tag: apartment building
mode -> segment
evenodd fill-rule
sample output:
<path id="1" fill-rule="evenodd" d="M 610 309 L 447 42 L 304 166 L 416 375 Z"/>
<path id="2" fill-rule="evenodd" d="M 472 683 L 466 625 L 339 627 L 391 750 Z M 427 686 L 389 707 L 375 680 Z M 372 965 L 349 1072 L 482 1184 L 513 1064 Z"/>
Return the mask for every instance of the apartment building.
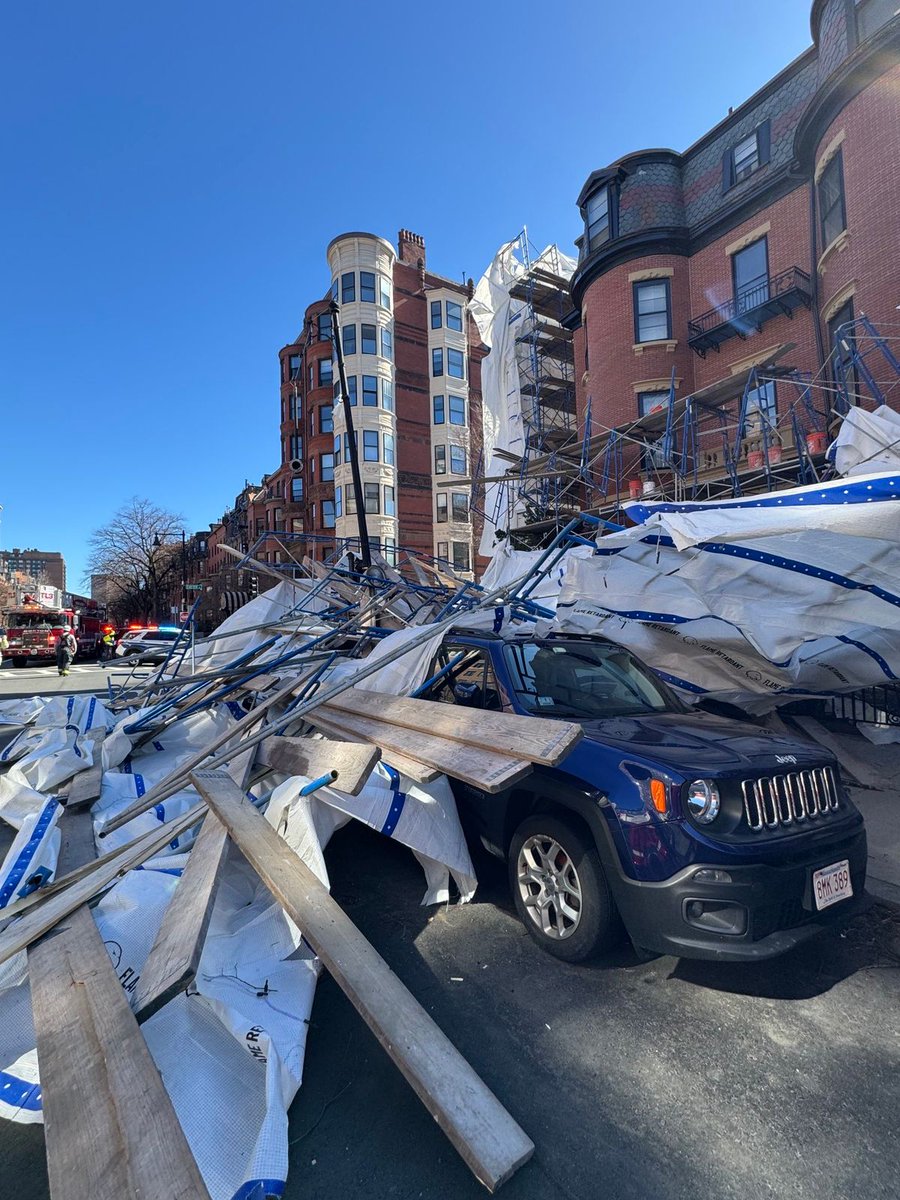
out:
<path id="1" fill-rule="evenodd" d="M 62 554 L 58 552 L 41 551 L 35 548 L 14 548 L 10 550 L 0 550 L 0 577 L 12 580 L 17 575 L 39 584 L 43 584 L 57 588 L 61 591 L 66 591 L 66 565 Z"/>
<path id="2" fill-rule="evenodd" d="M 281 525 L 268 526 L 289 533 L 320 561 L 340 546 L 358 551 L 358 523 L 340 381 L 332 340 L 332 302 L 337 302 L 349 402 L 358 452 L 367 530 L 372 543 L 391 561 L 400 546 L 449 562 L 459 573 L 472 573 L 481 520 L 469 507 L 469 479 L 480 454 L 482 434 L 480 364 L 485 352 L 467 309 L 473 284 L 453 281 L 427 270 L 424 238 L 402 229 L 396 246 L 372 233 L 350 232 L 334 238 L 325 251 L 330 285 L 322 298 L 308 306 L 301 335 L 281 351 L 281 465 L 271 481 L 283 498 Z M 274 563 L 278 549 L 267 545 L 262 550 Z"/>
<path id="3" fill-rule="evenodd" d="M 589 400 L 595 428 L 626 429 L 668 403 L 672 382 L 677 400 L 690 396 L 707 405 L 709 438 L 699 474 L 724 471 L 718 425 L 733 432 L 742 393 L 758 376 L 764 380 L 750 389 L 748 411 L 778 433 L 778 458 L 799 453 L 786 416 L 799 394 L 797 380 L 812 380 L 812 395 L 827 424 L 834 382 L 851 347 L 837 330 L 864 314 L 890 338 L 900 329 L 900 223 L 897 219 L 897 176 L 900 159 L 900 17 L 892 0 L 815 0 L 811 10 L 812 46 L 686 150 L 648 149 L 630 153 L 590 173 L 577 200 L 583 225 L 578 266 L 571 283 L 579 424 L 583 428 Z M 752 439 L 744 443 L 744 460 L 755 453 Z M 900 387 L 887 397 L 896 406 Z"/>

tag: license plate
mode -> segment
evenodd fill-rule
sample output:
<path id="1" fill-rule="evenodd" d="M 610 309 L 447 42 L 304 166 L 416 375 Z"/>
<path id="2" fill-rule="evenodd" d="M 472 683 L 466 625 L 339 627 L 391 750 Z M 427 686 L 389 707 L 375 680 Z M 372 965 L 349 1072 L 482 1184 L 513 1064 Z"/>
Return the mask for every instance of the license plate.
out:
<path id="1" fill-rule="evenodd" d="M 853 896 L 853 891 L 850 876 L 848 859 L 837 863 L 814 872 L 812 877 L 814 898 L 817 910 L 822 910 L 833 904 Z"/>

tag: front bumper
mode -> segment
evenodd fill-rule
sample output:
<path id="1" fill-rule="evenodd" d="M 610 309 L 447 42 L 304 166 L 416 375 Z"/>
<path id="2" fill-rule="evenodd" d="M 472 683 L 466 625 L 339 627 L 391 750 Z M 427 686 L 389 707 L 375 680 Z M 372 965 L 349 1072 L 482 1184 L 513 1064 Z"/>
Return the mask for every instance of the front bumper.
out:
<path id="1" fill-rule="evenodd" d="M 868 905 L 865 889 L 867 846 L 865 828 L 858 828 L 805 856 L 793 855 L 790 862 L 782 865 L 759 864 L 738 866 L 716 863 L 695 863 L 664 882 L 647 883 L 619 877 L 616 899 L 629 935 L 637 946 L 658 953 L 709 960 L 756 961 L 780 955 L 837 922 L 841 923 Z M 849 862 L 853 896 L 820 912 L 816 911 L 812 891 L 812 872 L 845 859 Z M 688 917 L 696 901 L 722 906 L 723 918 L 734 912 L 742 933 L 721 933 L 697 927 Z M 696 882 L 695 874 L 701 870 L 727 871 L 733 882 Z"/>

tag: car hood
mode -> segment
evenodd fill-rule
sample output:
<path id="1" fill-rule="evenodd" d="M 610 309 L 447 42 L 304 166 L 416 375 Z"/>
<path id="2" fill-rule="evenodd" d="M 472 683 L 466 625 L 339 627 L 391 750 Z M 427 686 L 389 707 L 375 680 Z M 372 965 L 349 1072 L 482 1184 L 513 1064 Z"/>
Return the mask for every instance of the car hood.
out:
<path id="1" fill-rule="evenodd" d="M 755 773 L 791 770 L 835 761 L 829 752 L 816 745 L 775 734 L 749 723 L 702 713 L 661 713 L 632 718 L 625 717 L 581 722 L 587 744 L 593 741 L 643 760 L 651 760 L 684 774 L 720 773 L 749 770 Z"/>

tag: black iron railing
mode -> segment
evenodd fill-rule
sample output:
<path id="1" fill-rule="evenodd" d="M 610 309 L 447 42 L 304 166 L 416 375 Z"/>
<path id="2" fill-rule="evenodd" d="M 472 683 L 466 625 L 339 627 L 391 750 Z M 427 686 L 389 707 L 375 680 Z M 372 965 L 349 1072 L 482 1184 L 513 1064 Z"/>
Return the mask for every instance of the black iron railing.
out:
<path id="1" fill-rule="evenodd" d="M 808 307 L 811 301 L 810 275 L 795 265 L 775 275 L 760 279 L 716 307 L 688 321 L 688 343 L 701 354 L 733 336 L 744 336 L 750 329 L 757 329 L 766 321 L 779 315 L 792 316 L 793 310 L 801 304 Z"/>

